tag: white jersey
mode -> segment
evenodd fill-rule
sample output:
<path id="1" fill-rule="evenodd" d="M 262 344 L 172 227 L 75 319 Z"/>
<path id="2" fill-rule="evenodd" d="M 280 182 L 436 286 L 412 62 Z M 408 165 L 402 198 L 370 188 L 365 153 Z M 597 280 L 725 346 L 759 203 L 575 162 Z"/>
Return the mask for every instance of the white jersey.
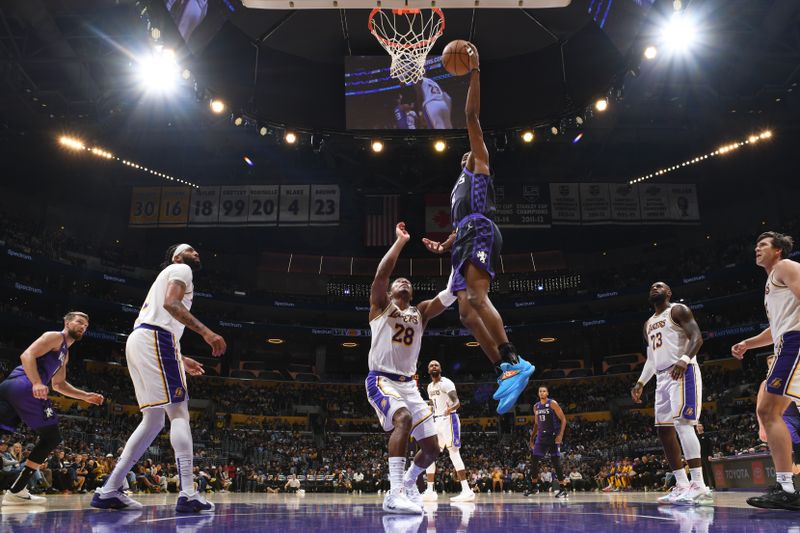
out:
<path id="1" fill-rule="evenodd" d="M 421 313 L 412 305 L 402 311 L 395 303 L 390 303 L 381 315 L 373 319 L 370 324 L 372 338 L 368 361 L 369 370 L 384 372 L 406 376 L 413 376 L 416 372 L 423 331 L 423 321 Z"/>
<path id="2" fill-rule="evenodd" d="M 787 332 L 792 331 L 800 331 L 800 302 L 786 285 L 776 283 L 773 272 L 769 274 L 766 284 L 764 303 L 771 331 L 773 342 L 777 343 L 782 336 Z"/>
<path id="3" fill-rule="evenodd" d="M 652 362 L 657 373 L 663 371 L 674 365 L 686 352 L 688 338 L 683 328 L 674 322 L 671 316 L 671 312 L 673 305 L 669 305 L 662 313 L 653 316 L 647 321 L 645 330 L 648 343 L 647 356 Z"/>
<path id="4" fill-rule="evenodd" d="M 449 102 L 450 98 L 446 93 L 444 93 L 439 84 L 432 80 L 427 78 L 422 78 L 420 87 L 422 94 L 423 106 L 432 101 L 438 100 Z"/>
<path id="5" fill-rule="evenodd" d="M 176 280 L 182 282 L 185 286 L 185 292 L 182 302 L 187 310 L 191 308 L 193 297 L 193 274 L 190 265 L 175 263 L 168 266 L 160 272 L 150 289 L 136 321 L 134 327 L 145 324 L 161 327 L 175 335 L 176 341 L 179 341 L 186 327 L 164 309 L 165 298 L 169 281 Z"/>
<path id="6" fill-rule="evenodd" d="M 442 376 L 437 383 L 432 382 L 428 385 L 427 390 L 428 397 L 433 405 L 433 412 L 435 416 L 439 417 L 444 415 L 447 409 L 452 407 L 456 404 L 449 398 L 449 393 L 456 390 L 454 383 L 447 378 Z"/>

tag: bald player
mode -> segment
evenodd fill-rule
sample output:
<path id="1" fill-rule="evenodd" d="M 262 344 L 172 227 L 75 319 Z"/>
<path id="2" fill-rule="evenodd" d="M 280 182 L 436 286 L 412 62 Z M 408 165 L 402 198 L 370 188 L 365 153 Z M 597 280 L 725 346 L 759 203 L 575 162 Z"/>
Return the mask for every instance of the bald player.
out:
<path id="1" fill-rule="evenodd" d="M 462 489 L 460 494 L 450 499 L 454 502 L 465 502 L 475 500 L 475 495 L 469 487 L 464 463 L 460 455 L 461 438 L 459 417 L 457 411 L 460 407 L 455 385 L 451 380 L 441 375 L 441 364 L 433 359 L 428 366 L 428 372 L 432 380 L 427 389 L 428 397 L 432 405 L 440 452 L 447 448 L 449 455 Z M 423 496 L 424 501 L 435 501 L 438 497 L 434 487 L 434 480 L 436 469 L 435 460 L 427 469 L 427 488 Z"/>
<path id="2" fill-rule="evenodd" d="M 644 335 L 647 346 L 647 359 L 641 376 L 630 392 L 635 403 L 641 403 L 641 396 L 644 386 L 656 374 L 655 424 L 667 458 L 676 480 L 676 487 L 668 494 L 660 498 L 658 503 L 673 505 L 713 505 L 712 493 L 705 484 L 703 476 L 700 443 L 695 430 L 702 405 L 702 381 L 696 355 L 703 343 L 701 331 L 690 309 L 685 305 L 671 303 L 672 291 L 665 282 L 656 282 L 651 287 L 648 298 L 655 312 L 644 325 Z M 691 476 L 691 482 L 684 471 L 681 452 L 688 462 Z"/>

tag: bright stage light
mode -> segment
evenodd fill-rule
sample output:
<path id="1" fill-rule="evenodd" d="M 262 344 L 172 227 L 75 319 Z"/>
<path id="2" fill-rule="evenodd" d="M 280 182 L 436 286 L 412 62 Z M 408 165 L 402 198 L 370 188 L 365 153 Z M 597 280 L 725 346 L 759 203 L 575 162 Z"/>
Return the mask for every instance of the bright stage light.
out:
<path id="1" fill-rule="evenodd" d="M 595 109 L 599 112 L 603 112 L 607 110 L 608 106 L 608 100 L 605 98 L 604 98 L 597 100 L 595 103 Z"/>
<path id="2" fill-rule="evenodd" d="M 437 140 L 434 144 L 434 149 L 438 152 L 443 152 L 446 148 L 446 143 L 442 140 Z"/>
<path id="3" fill-rule="evenodd" d="M 144 89 L 149 92 L 158 92 L 165 93 L 174 89 L 180 76 L 179 69 L 174 52 L 168 49 L 164 50 L 160 50 L 156 49 L 150 54 L 142 58 L 138 62 L 138 75 L 141 84 Z"/>
<path id="4" fill-rule="evenodd" d="M 689 50 L 696 41 L 697 33 L 697 29 L 695 24 L 691 17 L 687 15 L 685 11 L 672 13 L 673 14 L 662 30 L 661 36 L 664 43 L 672 52 L 685 52 Z"/>
<path id="5" fill-rule="evenodd" d="M 59 140 L 60 144 L 72 149 L 79 150 L 84 150 L 85 146 L 82 142 L 76 139 L 65 136 L 61 136 Z"/>
<path id="6" fill-rule="evenodd" d="M 658 52 L 656 47 L 651 45 L 651 46 L 646 47 L 644 51 L 644 57 L 649 60 L 655 59 L 657 56 Z"/>
<path id="7" fill-rule="evenodd" d="M 286 143 L 290 144 L 294 144 L 297 140 L 297 137 L 295 133 L 291 132 L 287 132 L 284 138 Z"/>
<path id="8" fill-rule="evenodd" d="M 383 151 L 384 145 L 382 141 L 378 140 L 374 140 L 371 144 L 372 151 L 376 153 L 379 153 Z"/>
<path id="9" fill-rule="evenodd" d="M 529 143 L 533 141 L 534 139 L 534 133 L 531 131 L 526 131 L 522 133 L 522 138 L 524 142 Z"/>
<path id="10" fill-rule="evenodd" d="M 259 134 L 262 136 L 266 136 L 269 130 L 268 129 L 266 126 L 261 126 L 259 129 Z"/>
<path id="11" fill-rule="evenodd" d="M 225 109 L 225 105 L 223 101 L 218 99 L 212 99 L 210 102 L 210 108 L 213 113 L 218 114 L 222 113 Z"/>

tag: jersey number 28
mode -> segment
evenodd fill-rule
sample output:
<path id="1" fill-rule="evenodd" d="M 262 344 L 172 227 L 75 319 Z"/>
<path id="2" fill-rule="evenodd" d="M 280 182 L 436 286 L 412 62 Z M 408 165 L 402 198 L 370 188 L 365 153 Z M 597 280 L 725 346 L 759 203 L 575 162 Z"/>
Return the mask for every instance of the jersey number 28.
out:
<path id="1" fill-rule="evenodd" d="M 409 346 L 413 343 L 414 331 L 413 327 L 406 327 L 396 323 L 395 328 L 396 331 L 391 340 L 396 343 L 401 343 L 407 346 Z"/>

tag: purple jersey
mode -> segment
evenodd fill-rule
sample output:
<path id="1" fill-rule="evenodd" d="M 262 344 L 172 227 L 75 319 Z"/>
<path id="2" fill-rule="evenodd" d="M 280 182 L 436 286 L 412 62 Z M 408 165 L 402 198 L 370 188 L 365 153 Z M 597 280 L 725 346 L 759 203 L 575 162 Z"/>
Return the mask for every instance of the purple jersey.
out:
<path id="1" fill-rule="evenodd" d="M 42 384 L 48 385 L 54 376 L 65 362 L 68 352 L 67 340 L 65 335 L 61 332 L 62 338 L 62 342 L 59 350 L 51 351 L 36 359 L 37 368 Z M 23 378 L 29 382 L 30 381 L 25 373 L 23 366 L 20 365 L 13 369 L 6 379 L 9 380 L 19 378 Z"/>
<path id="2" fill-rule="evenodd" d="M 477 214 L 492 220 L 495 210 L 495 194 L 492 177 L 484 174 L 474 174 L 464 167 L 451 193 L 451 221 L 454 228 L 458 228 L 459 222 L 471 215 Z"/>
<path id="3" fill-rule="evenodd" d="M 541 438 L 553 438 L 560 432 L 560 420 L 559 420 L 550 404 L 552 400 L 548 399 L 544 404 L 537 402 L 534 407 L 534 414 L 536 418 L 537 426 L 537 435 Z"/>

